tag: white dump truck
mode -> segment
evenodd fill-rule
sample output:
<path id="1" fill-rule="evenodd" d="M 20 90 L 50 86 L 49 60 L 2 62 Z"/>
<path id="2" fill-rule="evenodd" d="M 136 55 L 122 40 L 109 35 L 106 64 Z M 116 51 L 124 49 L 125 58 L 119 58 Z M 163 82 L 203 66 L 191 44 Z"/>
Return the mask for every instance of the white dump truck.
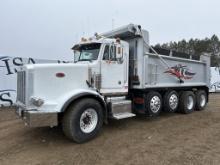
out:
<path id="1" fill-rule="evenodd" d="M 25 122 L 28 126 L 39 127 L 48 126 L 52 127 L 61 124 L 65 135 L 70 139 L 78 143 L 87 141 L 95 137 L 99 132 L 103 124 L 108 122 L 109 118 L 117 120 L 141 115 L 153 117 L 158 116 L 162 110 L 168 112 L 174 112 L 178 111 L 187 114 L 196 110 L 200 110 L 204 109 L 208 101 L 209 79 L 210 75 L 209 70 L 210 64 L 210 60 L 209 56 L 201 55 L 200 60 L 185 59 L 172 56 L 160 55 L 149 45 L 149 35 L 147 31 L 143 29 L 138 25 L 130 24 L 103 34 L 95 34 L 95 36 L 90 38 L 82 38 L 80 42 L 73 46 L 74 54 L 74 62 L 65 64 L 33 64 L 23 66 L 17 74 L 17 91 L 16 112 Z"/>

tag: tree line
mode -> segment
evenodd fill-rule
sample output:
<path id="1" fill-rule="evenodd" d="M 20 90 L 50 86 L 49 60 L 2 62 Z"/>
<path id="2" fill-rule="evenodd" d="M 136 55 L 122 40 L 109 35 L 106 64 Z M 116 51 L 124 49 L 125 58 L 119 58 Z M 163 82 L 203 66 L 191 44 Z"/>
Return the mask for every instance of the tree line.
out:
<path id="1" fill-rule="evenodd" d="M 176 42 L 174 41 L 168 42 L 170 43 L 157 44 L 153 47 L 157 48 L 161 48 L 171 50 L 182 53 L 190 54 L 191 55 L 197 59 L 198 59 L 201 54 L 206 53 L 210 54 L 211 58 L 211 66 L 216 67 L 220 67 L 220 41 L 217 35 L 214 35 L 210 38 L 207 37 L 203 39 L 193 39 L 193 38 L 187 41 L 184 39 L 180 41 Z"/>

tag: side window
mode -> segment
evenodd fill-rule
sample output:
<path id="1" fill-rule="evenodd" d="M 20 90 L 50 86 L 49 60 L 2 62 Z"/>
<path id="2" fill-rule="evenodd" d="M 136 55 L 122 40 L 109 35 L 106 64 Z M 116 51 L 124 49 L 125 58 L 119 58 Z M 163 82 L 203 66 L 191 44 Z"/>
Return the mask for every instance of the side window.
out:
<path id="1" fill-rule="evenodd" d="M 103 59 L 103 60 L 107 60 L 116 61 L 117 60 L 116 57 L 116 46 L 114 45 L 112 46 L 106 45 L 104 50 Z"/>

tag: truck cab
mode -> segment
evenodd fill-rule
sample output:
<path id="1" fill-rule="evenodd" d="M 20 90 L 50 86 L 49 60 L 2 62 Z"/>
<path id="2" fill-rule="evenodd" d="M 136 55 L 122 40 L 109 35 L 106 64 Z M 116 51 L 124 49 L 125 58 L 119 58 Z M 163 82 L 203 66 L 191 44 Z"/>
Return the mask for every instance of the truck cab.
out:
<path id="1" fill-rule="evenodd" d="M 98 36 L 93 38 L 88 39 L 82 38 L 81 42 L 73 46 L 74 54 L 74 64 L 84 64 L 89 65 L 89 78 L 87 83 L 91 86 L 97 89 L 101 94 L 105 96 L 112 95 L 126 95 L 128 91 L 128 71 L 129 47 L 128 43 L 119 39 L 120 38 L 114 39 L 110 39 Z"/>

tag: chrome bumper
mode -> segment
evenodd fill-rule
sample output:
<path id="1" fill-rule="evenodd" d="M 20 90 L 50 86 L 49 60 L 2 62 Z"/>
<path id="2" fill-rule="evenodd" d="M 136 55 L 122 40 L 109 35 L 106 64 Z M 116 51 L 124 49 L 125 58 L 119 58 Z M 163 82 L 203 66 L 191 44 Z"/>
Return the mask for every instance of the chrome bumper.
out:
<path id="1" fill-rule="evenodd" d="M 40 127 L 51 126 L 49 127 L 57 126 L 58 124 L 58 113 L 51 113 L 34 110 L 27 110 L 23 107 L 16 105 L 15 104 L 16 108 L 16 113 L 25 123 L 27 125 L 31 127 Z"/>

